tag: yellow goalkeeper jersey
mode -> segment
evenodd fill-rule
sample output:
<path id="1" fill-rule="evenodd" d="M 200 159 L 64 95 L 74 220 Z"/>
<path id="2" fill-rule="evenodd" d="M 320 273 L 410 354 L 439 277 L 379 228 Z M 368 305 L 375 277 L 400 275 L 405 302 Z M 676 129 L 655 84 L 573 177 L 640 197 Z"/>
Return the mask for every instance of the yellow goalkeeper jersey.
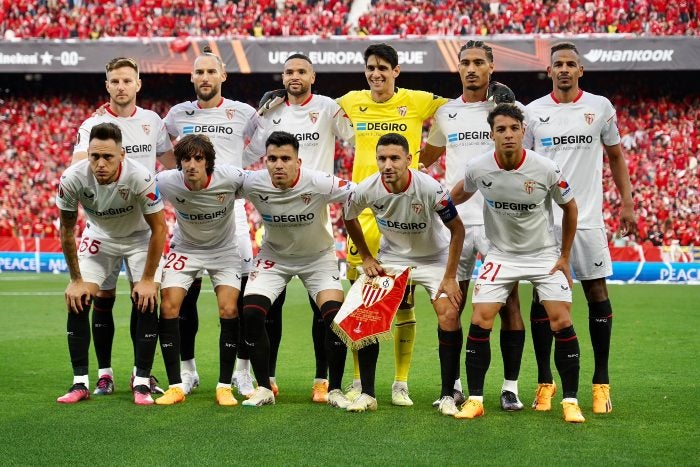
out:
<path id="1" fill-rule="evenodd" d="M 428 92 L 399 88 L 390 99 L 381 103 L 376 102 L 372 99 L 370 90 L 352 91 L 339 98 L 338 102 L 353 123 L 355 134 L 355 152 L 353 165 L 352 178 L 353 182 L 359 182 L 378 171 L 376 160 L 376 145 L 379 138 L 386 133 L 397 133 L 403 135 L 408 140 L 410 153 L 413 157 L 411 166 L 416 169 L 419 159 L 416 155 L 421 145 L 423 122 L 434 114 L 439 107 L 446 103 L 448 99 L 440 97 Z"/>

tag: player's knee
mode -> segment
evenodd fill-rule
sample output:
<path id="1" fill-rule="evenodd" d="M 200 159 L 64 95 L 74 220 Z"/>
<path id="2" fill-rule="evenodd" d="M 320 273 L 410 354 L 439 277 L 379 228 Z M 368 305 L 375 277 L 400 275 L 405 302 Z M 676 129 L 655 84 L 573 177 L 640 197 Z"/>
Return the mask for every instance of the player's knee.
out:
<path id="1" fill-rule="evenodd" d="M 582 281 L 582 285 L 587 302 L 591 303 L 600 302 L 604 301 L 608 299 L 608 294 L 606 280 L 605 278 L 601 278 L 597 279 L 589 280 Z"/>
<path id="2" fill-rule="evenodd" d="M 262 295 L 249 295 L 244 297 L 242 314 L 245 322 L 245 328 L 247 339 L 255 340 L 260 334 L 265 332 L 265 317 L 271 305 L 271 301 L 266 297 Z"/>
<path id="3" fill-rule="evenodd" d="M 521 315 L 519 306 L 514 306 L 513 302 L 509 303 L 510 298 L 503 307 L 498 311 L 501 319 L 501 328 L 504 330 L 524 330 L 524 323 Z"/>
<path id="4" fill-rule="evenodd" d="M 325 324 L 330 327 L 335 317 L 343 304 L 339 301 L 333 300 L 328 300 L 322 304 L 320 308 L 320 314 Z"/>
<path id="5" fill-rule="evenodd" d="M 239 314 L 238 309 L 236 302 L 231 303 L 221 304 L 219 306 L 219 312 L 220 318 L 227 319 L 232 319 L 238 317 Z"/>
<path id="6" fill-rule="evenodd" d="M 551 307 L 547 311 L 549 316 L 550 322 L 550 327 L 552 331 L 556 332 L 562 329 L 569 327 L 573 325 L 570 315 L 569 309 L 565 305 L 560 307 Z"/>
<path id="7" fill-rule="evenodd" d="M 161 303 L 160 308 L 160 315 L 161 319 L 171 319 L 178 318 L 179 314 L 180 304 L 170 299 L 164 298 Z"/>
<path id="8" fill-rule="evenodd" d="M 445 300 L 447 303 L 436 304 L 435 308 L 438 319 L 439 328 L 446 331 L 457 331 L 460 327 L 460 316 L 457 308 L 452 305 L 448 299 L 440 299 L 440 301 Z"/>

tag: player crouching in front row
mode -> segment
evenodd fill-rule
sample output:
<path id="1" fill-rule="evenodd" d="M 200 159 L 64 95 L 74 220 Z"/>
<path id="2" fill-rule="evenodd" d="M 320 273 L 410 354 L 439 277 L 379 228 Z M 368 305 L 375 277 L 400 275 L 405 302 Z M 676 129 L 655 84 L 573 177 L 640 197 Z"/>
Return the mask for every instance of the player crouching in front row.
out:
<path id="1" fill-rule="evenodd" d="M 484 208 L 485 233 L 491 246 L 479 271 L 472 298 L 473 310 L 466 348 L 466 370 L 470 397 L 455 418 L 470 418 L 484 416 L 483 395 L 484 380 L 491 358 L 489 337 L 494 319 L 513 287 L 521 280 L 528 280 L 533 284 L 549 318 L 555 341 L 555 362 L 562 381 L 564 418 L 567 422 L 580 423 L 585 421 L 577 402 L 580 361 L 579 345 L 570 316 L 572 282 L 569 267 L 569 257 L 576 230 L 577 208 L 571 188 L 554 162 L 532 151 L 523 149 L 524 119 L 522 111 L 511 104 L 499 104 L 487 117 L 495 144 L 495 153 L 490 151 L 472 160 L 467 164 L 464 181 L 453 188 L 451 194 L 457 204 L 464 202 L 479 189 L 485 199 Z M 553 232 L 552 200 L 560 205 L 563 211 L 561 251 Z"/>

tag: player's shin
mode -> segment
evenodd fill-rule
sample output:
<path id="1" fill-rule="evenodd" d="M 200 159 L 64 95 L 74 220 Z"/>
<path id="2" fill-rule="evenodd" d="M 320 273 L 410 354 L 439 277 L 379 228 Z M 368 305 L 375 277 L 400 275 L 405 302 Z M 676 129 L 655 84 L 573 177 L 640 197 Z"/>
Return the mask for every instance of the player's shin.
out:
<path id="1" fill-rule="evenodd" d="M 466 346 L 466 356 L 465 361 L 469 396 L 483 397 L 483 392 L 485 376 L 490 364 L 491 359 L 490 340 L 491 329 L 484 329 L 475 324 L 471 324 L 469 330 Z"/>
<path id="2" fill-rule="evenodd" d="M 552 334 L 550 326 L 550 322 L 544 307 L 535 296 L 531 306 L 530 316 L 531 324 L 531 331 L 533 344 L 538 370 L 538 383 L 545 383 L 549 384 L 553 383 L 553 379 L 550 360 L 551 358 Z"/>
<path id="3" fill-rule="evenodd" d="M 325 326 L 324 333 L 325 349 L 324 353 L 328 358 L 329 380 L 328 390 L 341 389 L 347 351 L 347 347 L 345 344 L 331 328 L 332 323 L 342 304 L 337 301 L 329 300 L 322 305 L 320 309 L 320 315 Z"/>
<path id="4" fill-rule="evenodd" d="M 195 359 L 195 345 L 199 322 L 198 317 L 197 301 L 201 290 L 202 278 L 197 278 L 192 283 L 180 307 L 179 325 L 180 333 L 180 356 L 182 361 L 188 361 Z"/>
<path id="5" fill-rule="evenodd" d="M 232 379 L 238 345 L 239 325 L 240 319 L 237 317 L 228 319 L 224 318 L 220 318 L 220 324 L 221 328 L 219 341 L 220 363 L 219 383 L 230 384 Z"/>
<path id="6" fill-rule="evenodd" d="M 309 302 L 313 312 L 312 323 L 312 338 L 314 347 L 315 363 L 315 379 L 326 379 L 328 375 L 328 370 L 329 364 L 326 353 L 326 341 L 327 326 L 321 312 L 313 299 L 309 295 Z"/>
<path id="7" fill-rule="evenodd" d="M 415 309 L 413 307 L 406 309 L 399 309 L 396 314 L 395 334 L 394 338 L 395 362 L 395 381 L 407 382 L 413 353 L 416 333 L 416 328 Z"/>
<path id="8" fill-rule="evenodd" d="M 137 321 L 137 351 L 135 357 L 136 377 L 150 378 L 151 371 L 153 364 L 156 346 L 158 339 L 158 314 L 156 309 L 152 313 L 147 311 L 139 314 Z"/>
<path id="9" fill-rule="evenodd" d="M 84 307 L 83 311 L 79 313 L 68 312 L 67 323 L 67 336 L 69 352 L 74 376 L 84 376 L 87 382 L 89 359 L 90 333 L 89 310 Z"/>
<path id="10" fill-rule="evenodd" d="M 265 318 L 265 327 L 269 342 L 269 358 L 268 367 L 270 376 L 274 377 L 276 373 L 276 368 L 277 358 L 282 336 L 282 310 L 286 297 L 286 287 L 275 301 L 270 305 Z"/>
<path id="11" fill-rule="evenodd" d="M 562 382 L 563 398 L 576 398 L 578 390 L 580 366 L 580 351 L 578 339 L 573 326 L 569 326 L 554 333 L 555 347 L 554 360 Z"/>
<path id="12" fill-rule="evenodd" d="M 250 295 L 245 297 L 243 309 L 243 318 L 245 322 L 245 344 L 249 347 L 251 362 L 258 385 L 271 390 L 269 368 L 270 342 L 265 327 L 265 321 L 266 315 L 271 306 L 271 302 L 268 298 L 261 295 Z"/>
<path id="13" fill-rule="evenodd" d="M 463 332 L 461 328 L 455 331 L 446 331 L 438 328 L 439 352 L 441 371 L 441 397 L 448 396 L 453 397 L 455 379 L 455 374 L 458 373 L 460 352 L 463 341 Z"/>
<path id="14" fill-rule="evenodd" d="M 525 330 L 500 330 L 500 347 L 503 361 L 504 373 L 504 379 L 508 381 L 513 381 L 517 382 L 519 375 L 525 339 Z M 515 393 L 518 394 L 516 389 Z"/>
<path id="15" fill-rule="evenodd" d="M 608 363 L 611 338 L 613 316 L 611 304 L 609 299 L 601 302 L 588 303 L 589 313 L 589 327 L 594 357 L 595 367 L 592 382 L 595 384 L 609 384 Z"/>
<path id="16" fill-rule="evenodd" d="M 363 393 L 375 398 L 375 381 L 376 367 L 379 354 L 379 343 L 372 343 L 362 348 L 357 351 L 360 370 L 362 389 L 362 393 Z"/>
<path id="17" fill-rule="evenodd" d="M 115 330 L 113 315 L 113 309 L 115 301 L 115 297 L 104 297 L 96 296 L 93 300 L 92 327 L 92 331 L 93 341 L 99 369 L 111 369 L 111 360 L 112 348 Z"/>
<path id="18" fill-rule="evenodd" d="M 161 351 L 163 356 L 164 364 L 170 385 L 178 384 L 182 384 L 180 369 L 180 346 L 179 323 L 179 318 L 162 319 L 159 320 L 159 335 Z"/>

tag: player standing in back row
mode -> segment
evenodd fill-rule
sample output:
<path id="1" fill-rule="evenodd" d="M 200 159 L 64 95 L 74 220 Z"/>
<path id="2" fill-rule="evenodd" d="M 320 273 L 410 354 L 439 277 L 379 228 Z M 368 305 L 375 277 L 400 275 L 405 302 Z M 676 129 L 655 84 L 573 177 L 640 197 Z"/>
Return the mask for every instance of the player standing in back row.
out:
<path id="1" fill-rule="evenodd" d="M 636 225 L 628 168 L 621 149 L 615 109 L 607 98 L 585 92 L 579 88 L 578 80 L 583 74 L 579 53 L 573 43 L 558 43 L 551 48 L 551 64 L 547 70 L 553 84 L 551 93 L 530 103 L 526 108 L 526 131 L 524 145 L 555 161 L 572 184 L 580 203 L 577 232 L 572 251 L 571 266 L 576 277 L 581 283 L 588 303 L 589 315 L 589 327 L 595 362 L 593 378 L 593 413 L 609 413 L 612 409 L 608 369 L 608 364 L 612 324 L 612 311 L 605 278 L 612 274 L 612 263 L 602 213 L 602 178 L 604 153 L 607 155 L 614 182 L 621 196 L 620 229 L 624 236 L 633 231 Z M 533 406 L 537 410 L 550 410 L 552 396 L 556 390 L 551 374 L 550 355 L 552 338 L 547 317 L 537 300 L 533 300 L 531 315 L 532 336 L 538 367 L 538 390 Z M 561 211 L 555 208 L 555 226 L 561 226 Z"/>

